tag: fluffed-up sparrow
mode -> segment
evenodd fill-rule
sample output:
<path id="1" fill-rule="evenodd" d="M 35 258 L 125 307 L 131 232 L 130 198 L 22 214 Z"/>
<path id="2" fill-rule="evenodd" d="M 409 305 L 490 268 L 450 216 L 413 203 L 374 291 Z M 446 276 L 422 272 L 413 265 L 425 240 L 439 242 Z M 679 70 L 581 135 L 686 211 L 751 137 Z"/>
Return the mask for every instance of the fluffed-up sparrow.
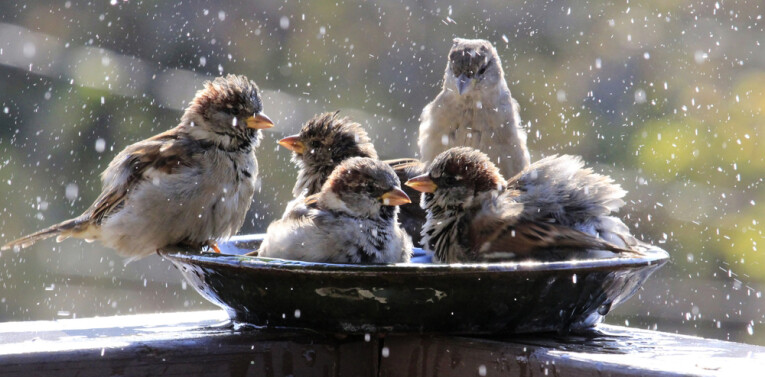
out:
<path id="1" fill-rule="evenodd" d="M 260 129 L 273 127 L 273 122 L 262 113 L 262 104 L 257 85 L 243 76 L 228 75 L 206 82 L 185 111 L 178 126 L 162 133 L 128 146 L 115 157 L 102 174 L 102 192 L 91 206 L 81 215 L 6 244 L 1 249 L 23 248 L 45 238 L 56 236 L 58 241 L 71 237 L 99 241 L 128 259 L 137 259 L 148 255 L 166 246 L 180 244 L 196 247 L 206 245 L 216 248 L 215 239 L 228 237 L 236 233 L 242 225 L 253 197 L 259 167 L 254 152 L 262 137 Z"/>
<path id="2" fill-rule="evenodd" d="M 292 160 L 299 168 L 297 180 L 293 190 L 294 199 L 287 206 L 283 216 L 287 216 L 294 206 L 303 202 L 305 198 L 318 192 L 333 170 L 341 162 L 352 157 L 378 158 L 376 150 L 367 133 L 361 125 L 347 117 L 340 117 L 338 112 L 330 112 L 316 115 L 304 124 L 299 133 L 282 139 L 277 143 L 293 152 Z M 406 231 L 412 238 L 415 244 L 419 243 L 421 230 L 425 220 L 425 212 L 419 205 L 419 193 L 406 186 L 403 190 L 408 194 L 415 194 L 414 203 L 405 204 L 400 206 L 399 220 Z M 424 165 L 415 159 L 406 158 L 384 161 L 392 167 L 402 182 L 424 172 Z"/>
<path id="3" fill-rule="evenodd" d="M 583 167 L 581 159 L 571 156 L 551 156 L 536 162 L 506 182 L 497 168 L 484 153 L 468 147 L 458 147 L 443 152 L 434 160 L 427 173 L 410 180 L 405 184 L 423 192 L 422 204 L 427 212 L 427 221 L 423 230 L 425 247 L 434 253 L 434 260 L 449 263 L 499 260 L 575 258 L 578 254 L 572 250 L 594 250 L 633 256 L 639 253 L 641 243 L 631 235 L 626 225 L 619 219 L 609 215 L 624 204 L 625 191 L 610 178 Z"/>
<path id="4" fill-rule="evenodd" d="M 269 225 L 266 236 L 259 250 L 251 255 L 304 261 L 351 264 L 380 264 L 409 262 L 412 251 L 412 244 L 410 238 L 397 222 L 398 205 L 411 202 L 401 189 L 399 179 L 388 164 L 370 158 L 354 157 L 345 160 L 336 167 L 318 193 L 305 198 L 303 204 L 297 206 L 285 217 Z"/>

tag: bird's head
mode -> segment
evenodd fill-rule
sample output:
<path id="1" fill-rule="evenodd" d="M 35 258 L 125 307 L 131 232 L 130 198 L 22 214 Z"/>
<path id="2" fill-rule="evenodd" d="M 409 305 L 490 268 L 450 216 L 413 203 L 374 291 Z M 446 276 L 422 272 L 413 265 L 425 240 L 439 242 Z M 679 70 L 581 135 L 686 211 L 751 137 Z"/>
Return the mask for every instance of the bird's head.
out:
<path id="1" fill-rule="evenodd" d="M 504 79 L 499 57 L 495 48 L 490 42 L 480 39 L 467 39 L 455 38 L 451 49 L 449 53 L 446 76 L 447 85 L 456 90 L 460 96 L 470 92 L 494 87 Z"/>
<path id="2" fill-rule="evenodd" d="M 305 123 L 298 134 L 287 137 L 277 142 L 282 146 L 294 152 L 293 160 L 302 166 L 320 171 L 326 171 L 328 175 L 335 166 L 344 160 L 353 157 L 367 157 L 377 159 L 375 148 L 365 130 L 357 123 L 346 117 L 338 118 L 338 112 L 329 112 L 317 115 Z"/>
<path id="3" fill-rule="evenodd" d="M 318 199 L 327 209 L 343 212 L 359 217 L 380 217 L 392 219 L 396 211 L 396 206 L 412 202 L 409 198 L 401 189 L 400 182 L 396 174 L 388 164 L 371 158 L 354 157 L 344 161 L 334 169 L 324 185 Z"/>
<path id="4" fill-rule="evenodd" d="M 239 144 L 234 141 L 258 142 L 260 134 L 259 130 L 273 127 L 273 122 L 262 112 L 263 108 L 257 85 L 244 76 L 228 75 L 204 83 L 204 88 L 198 91 L 185 113 L 183 121 L 191 126 L 191 134 L 200 137 L 206 137 L 215 140 L 224 145 Z"/>
<path id="5" fill-rule="evenodd" d="M 442 205 L 453 205 L 471 202 L 473 198 L 483 193 L 502 190 L 505 182 L 498 169 L 490 160 L 487 155 L 475 149 L 467 147 L 456 147 L 443 152 L 437 156 L 431 164 L 428 172 L 409 180 L 404 184 L 418 191 L 429 194 L 431 198 L 436 198 Z"/>

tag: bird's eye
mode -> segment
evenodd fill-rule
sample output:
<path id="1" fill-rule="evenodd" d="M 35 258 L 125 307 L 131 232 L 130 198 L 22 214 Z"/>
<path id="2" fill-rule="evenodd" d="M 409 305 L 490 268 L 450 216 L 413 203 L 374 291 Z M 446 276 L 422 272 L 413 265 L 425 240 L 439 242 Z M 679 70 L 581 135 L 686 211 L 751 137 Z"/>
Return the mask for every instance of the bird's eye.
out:
<path id="1" fill-rule="evenodd" d="M 448 185 L 453 185 L 457 183 L 457 179 L 453 176 L 444 176 L 443 178 L 444 182 Z"/>

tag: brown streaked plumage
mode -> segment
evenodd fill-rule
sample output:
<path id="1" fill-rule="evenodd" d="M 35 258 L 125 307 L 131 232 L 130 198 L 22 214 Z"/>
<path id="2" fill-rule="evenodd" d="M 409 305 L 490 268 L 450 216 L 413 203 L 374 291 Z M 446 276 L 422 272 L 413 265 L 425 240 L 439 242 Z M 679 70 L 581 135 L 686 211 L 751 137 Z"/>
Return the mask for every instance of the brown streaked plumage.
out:
<path id="1" fill-rule="evenodd" d="M 236 233 L 242 225 L 253 196 L 258 172 L 254 149 L 259 144 L 261 136 L 260 129 L 273 127 L 272 121 L 262 114 L 262 105 L 256 84 L 243 76 L 228 75 L 205 83 L 204 89 L 199 91 L 183 115 L 177 127 L 126 147 L 110 163 L 102 175 L 103 190 L 95 201 L 82 215 L 4 245 L 2 249 L 27 247 L 35 242 L 56 235 L 58 241 L 71 237 L 100 241 L 120 254 L 131 259 L 137 259 L 150 254 L 163 247 L 176 244 L 186 244 L 193 247 L 214 246 L 215 239 L 228 237 Z"/>
<path id="2" fill-rule="evenodd" d="M 377 153 L 368 135 L 361 125 L 347 117 L 338 117 L 339 111 L 318 114 L 306 122 L 299 133 L 281 140 L 279 144 L 293 152 L 292 160 L 299 168 L 298 178 L 292 192 L 296 198 L 302 195 L 308 196 L 319 192 L 322 186 L 335 167 L 344 160 L 351 157 L 367 157 L 377 159 Z"/>
<path id="3" fill-rule="evenodd" d="M 338 111 L 319 114 L 306 122 L 299 133 L 280 140 L 279 144 L 293 152 L 292 160 L 299 168 L 298 177 L 293 190 L 294 200 L 287 205 L 284 216 L 288 216 L 289 212 L 296 206 L 302 204 L 305 197 L 318 193 L 334 168 L 341 162 L 352 157 L 362 157 L 377 158 L 377 153 L 367 133 L 361 125 L 346 117 L 339 117 Z M 419 193 L 405 186 L 404 191 L 412 198 L 413 203 L 402 205 L 399 218 L 404 228 L 411 236 L 415 244 L 419 244 L 420 232 L 425 221 L 425 213 L 419 205 Z M 393 168 L 401 182 L 424 172 L 424 165 L 415 159 L 405 158 L 385 161 Z"/>
<path id="4" fill-rule="evenodd" d="M 307 197 L 282 218 L 269 225 L 265 239 L 259 250 L 250 255 L 317 262 L 371 264 L 408 262 L 411 256 L 412 244 L 409 237 L 397 222 L 398 205 L 409 203 L 409 198 L 400 188 L 400 182 L 394 172 L 386 163 L 369 158 L 353 157 L 343 161 L 337 166 L 318 193 Z"/>
<path id="5" fill-rule="evenodd" d="M 461 147 L 445 151 L 434 160 L 427 173 L 411 180 L 406 184 L 425 193 L 423 205 L 427 212 L 427 221 L 423 230 L 425 247 L 433 252 L 436 260 L 447 263 L 491 260 L 569 258 L 577 255 L 570 250 L 603 250 L 634 255 L 641 246 L 621 221 L 609 215 L 623 205 L 624 191 L 609 178 L 595 173 L 584 167 L 580 159 L 570 156 L 552 156 L 539 161 L 506 182 L 485 154 L 471 148 Z"/>

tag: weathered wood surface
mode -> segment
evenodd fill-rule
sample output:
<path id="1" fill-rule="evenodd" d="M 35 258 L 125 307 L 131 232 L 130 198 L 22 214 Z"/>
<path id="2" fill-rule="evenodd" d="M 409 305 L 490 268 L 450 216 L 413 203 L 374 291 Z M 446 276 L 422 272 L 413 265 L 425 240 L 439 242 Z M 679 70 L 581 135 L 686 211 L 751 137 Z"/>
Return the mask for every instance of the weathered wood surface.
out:
<path id="1" fill-rule="evenodd" d="M 0 376 L 119 376 L 123 375 L 210 376 L 479 376 L 628 376 L 651 375 L 755 375 L 765 370 L 765 347 L 761 347 L 664 333 L 610 326 L 599 326 L 600 334 L 594 337 L 527 336 L 496 339 L 410 334 L 357 336 L 345 337 L 287 330 L 258 330 L 235 328 L 222 311 L 204 311 L 64 320 L 4 323 L 0 324 Z"/>

